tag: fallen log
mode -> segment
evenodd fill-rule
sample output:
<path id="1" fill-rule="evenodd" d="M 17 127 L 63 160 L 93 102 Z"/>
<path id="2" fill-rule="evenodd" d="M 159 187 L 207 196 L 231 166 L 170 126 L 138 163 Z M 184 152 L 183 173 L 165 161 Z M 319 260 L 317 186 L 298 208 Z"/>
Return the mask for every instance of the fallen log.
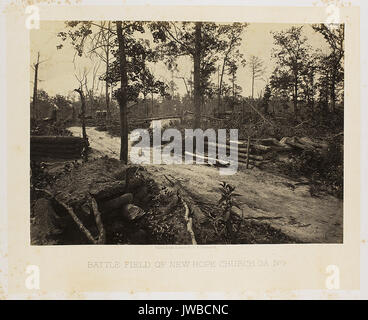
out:
<path id="1" fill-rule="evenodd" d="M 260 167 L 260 166 L 269 162 L 271 161 L 269 160 L 259 161 L 251 159 L 250 158 L 248 163 L 254 166 Z M 247 164 L 247 159 L 241 158 L 240 159 L 239 157 L 238 162 L 242 164 Z"/>
<path id="2" fill-rule="evenodd" d="M 238 158 L 245 158 L 243 157 L 247 158 L 249 157 L 250 159 L 259 160 L 264 160 L 264 157 L 259 155 L 256 155 L 249 153 L 249 155 L 245 152 L 241 151 L 243 152 L 238 152 Z"/>
<path id="3" fill-rule="evenodd" d="M 326 149 L 328 148 L 328 144 L 323 142 L 316 142 L 311 139 L 307 137 L 301 137 L 303 138 L 299 138 L 299 142 L 306 145 L 311 145 L 313 147 L 317 148 Z"/>
<path id="4" fill-rule="evenodd" d="M 100 210 L 104 212 L 107 212 L 112 211 L 117 209 L 122 208 L 126 205 L 132 203 L 133 199 L 133 194 L 129 193 L 126 193 L 116 198 L 103 202 L 99 205 Z"/>
<path id="5" fill-rule="evenodd" d="M 124 218 L 125 218 L 130 221 L 135 220 L 145 215 L 145 211 L 139 207 L 135 205 L 131 204 L 127 204 L 123 211 Z"/>
<path id="6" fill-rule="evenodd" d="M 258 151 L 262 151 L 267 152 L 272 150 L 273 149 L 269 146 L 266 146 L 258 144 L 251 144 L 251 149 L 254 149 Z"/>
<path id="7" fill-rule="evenodd" d="M 184 216 L 187 223 L 187 230 L 191 237 L 192 244 L 195 245 L 197 244 L 194 232 L 193 231 L 192 224 L 193 222 L 191 217 L 189 216 L 190 212 L 189 208 L 187 204 L 184 200 L 185 199 L 180 198 L 181 202 L 182 202 L 185 209 L 185 216 Z"/>
<path id="8" fill-rule="evenodd" d="M 84 225 L 82 222 L 74 212 L 72 208 L 67 205 L 63 202 L 55 198 L 55 197 L 52 193 L 47 190 L 43 189 L 34 188 L 34 191 L 41 194 L 44 197 L 52 201 L 54 201 L 68 213 L 75 223 L 79 229 L 86 237 L 91 243 L 96 244 L 100 244 L 101 238 L 95 239 L 90 232 Z"/>
<path id="9" fill-rule="evenodd" d="M 32 149 L 35 150 L 81 150 L 85 147 L 82 145 L 61 145 L 63 146 L 55 145 L 49 145 L 35 144 L 31 144 L 30 147 L 32 151 Z"/>
<path id="10" fill-rule="evenodd" d="M 309 123 L 309 120 L 305 120 L 307 121 L 304 121 L 293 127 L 294 129 L 300 127 L 306 123 Z"/>
<path id="11" fill-rule="evenodd" d="M 261 144 L 261 145 L 270 146 L 274 146 L 283 147 L 284 145 L 280 143 L 277 139 L 273 138 L 265 138 L 263 139 L 256 139 L 255 142 L 257 142 Z"/>
<path id="12" fill-rule="evenodd" d="M 124 181 L 120 181 L 108 182 L 98 183 L 92 186 L 91 187 L 90 194 L 98 201 L 99 201 L 107 200 L 115 198 L 125 193 L 126 187 L 126 181 L 122 180 Z"/>
<path id="13" fill-rule="evenodd" d="M 292 147 L 286 144 L 282 145 L 275 139 L 276 140 L 268 140 L 268 139 L 264 141 L 264 146 L 262 143 L 263 141 L 256 141 L 259 143 L 251 142 L 250 145 L 250 152 L 252 152 L 265 153 L 274 151 L 275 152 L 286 152 L 292 150 Z M 240 145 L 239 143 L 238 148 L 238 153 L 247 153 L 247 145 Z M 231 146 L 227 145 L 226 146 L 226 152 L 229 152 Z M 204 146 L 208 148 L 208 144 L 206 141 Z M 218 148 L 219 144 L 216 144 L 217 149 Z M 273 144 L 277 143 L 277 145 Z"/>
<path id="14" fill-rule="evenodd" d="M 51 144 L 84 144 L 84 142 L 83 138 L 79 137 L 69 136 L 31 136 L 30 139 L 30 143 Z"/>
<path id="15" fill-rule="evenodd" d="M 46 150 L 42 151 L 36 150 L 30 150 L 30 154 L 33 155 L 38 155 L 40 156 L 45 155 L 54 156 L 52 155 L 59 156 L 63 156 L 61 155 L 70 156 L 81 156 L 82 152 L 82 150 L 78 151 L 65 151 L 57 150 L 59 151 L 53 150 Z"/>
<path id="16" fill-rule="evenodd" d="M 190 193 L 180 182 L 176 180 L 174 181 L 170 179 L 165 175 L 164 176 L 169 182 L 171 186 L 175 191 L 175 192 L 179 198 L 184 200 L 188 206 L 190 212 L 193 216 L 198 222 L 200 224 L 208 220 L 207 219 L 207 218 L 198 206 L 197 206 Z"/>
<path id="17" fill-rule="evenodd" d="M 248 147 L 244 147 L 240 148 L 239 147 L 238 145 L 238 155 L 247 155 L 249 151 Z M 258 155 L 250 154 L 249 153 L 249 157 L 255 159 L 259 160 L 263 160 L 263 157 Z M 204 151 L 203 155 L 206 156 L 208 155 L 208 149 L 205 148 Z M 226 147 L 226 152 L 228 153 L 230 151 L 230 147 L 228 144 Z M 224 145 L 220 145 L 216 144 L 217 149 L 219 147 L 217 146 L 222 146 Z M 208 146 L 207 142 L 206 144 L 205 142 L 205 146 Z M 250 146 L 252 146 L 251 144 Z"/>
<path id="18" fill-rule="evenodd" d="M 283 137 L 280 141 L 281 144 L 286 144 L 295 148 L 303 150 L 314 150 L 315 148 L 313 146 L 305 144 L 299 143 L 297 138 L 295 137 Z"/>
<path id="19" fill-rule="evenodd" d="M 38 155 L 46 154 L 50 154 L 63 155 L 61 154 L 72 155 L 81 154 L 83 150 L 46 150 L 35 150 L 31 148 L 30 151 L 30 153 L 35 154 L 40 154 Z"/>
<path id="20" fill-rule="evenodd" d="M 98 209 L 98 206 L 96 200 L 92 197 L 90 198 L 91 202 L 91 208 L 94 214 L 95 218 L 96 225 L 99 232 L 98 238 L 97 241 L 98 244 L 104 244 L 106 241 L 106 234 L 105 229 L 102 222 L 101 214 Z"/>
<path id="21" fill-rule="evenodd" d="M 59 154 L 57 155 L 49 153 L 48 154 L 42 153 L 31 153 L 30 155 L 32 159 L 36 160 L 36 159 L 40 160 L 45 159 L 56 159 L 63 160 L 61 159 L 70 160 L 75 160 L 81 158 L 81 155 L 79 154 Z"/>
<path id="22" fill-rule="evenodd" d="M 248 105 L 259 115 L 260 115 L 262 119 L 268 123 L 273 127 L 275 126 L 273 122 L 272 122 L 268 119 L 256 108 L 250 103 Z"/>

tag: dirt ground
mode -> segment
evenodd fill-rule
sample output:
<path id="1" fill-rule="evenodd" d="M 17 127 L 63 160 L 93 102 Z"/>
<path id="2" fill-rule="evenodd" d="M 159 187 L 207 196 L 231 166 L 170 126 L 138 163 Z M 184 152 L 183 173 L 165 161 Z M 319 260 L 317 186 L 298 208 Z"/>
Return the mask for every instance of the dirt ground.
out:
<path id="1" fill-rule="evenodd" d="M 221 182 L 225 181 L 236 188 L 235 192 L 241 195 L 237 199 L 243 215 L 247 221 L 261 222 L 267 224 L 274 229 L 299 242 L 310 243 L 343 243 L 343 201 L 329 195 L 311 196 L 308 185 L 294 186 L 297 181 L 255 168 L 247 169 L 240 167 L 235 175 L 227 176 L 220 176 L 218 168 L 205 165 L 182 165 L 146 165 L 145 167 L 152 176 L 152 179 L 163 182 L 167 177 L 181 182 L 186 188 L 192 192 L 201 203 L 205 203 L 208 208 L 215 207 L 220 197 L 219 186 Z M 120 142 L 119 137 L 113 137 L 104 131 L 99 131 L 89 126 L 87 133 L 92 151 L 92 157 L 107 156 L 113 158 L 119 158 Z M 81 127 L 72 127 L 68 129 L 76 136 L 81 136 Z"/>

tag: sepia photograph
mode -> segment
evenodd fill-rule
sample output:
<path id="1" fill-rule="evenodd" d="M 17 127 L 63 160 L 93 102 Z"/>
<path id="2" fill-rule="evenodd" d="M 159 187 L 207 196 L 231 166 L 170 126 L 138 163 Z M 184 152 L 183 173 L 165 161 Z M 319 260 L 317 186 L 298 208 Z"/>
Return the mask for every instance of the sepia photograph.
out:
<path id="1" fill-rule="evenodd" d="M 368 5 L 358 1 L 322 0 L 235 1 L 230 3 L 175 0 L 169 4 L 164 0 L 107 1 L 89 0 L 54 1 L 31 0 L 8 3 L 0 13 L 0 36 L 4 38 L 0 51 L 2 62 L 0 94 L 0 148 L 4 146 L 0 160 L 0 299 L 141 300 L 119 308 L 133 317 L 233 316 L 238 309 L 243 315 L 244 307 L 232 300 L 358 299 L 367 296 L 367 238 L 366 159 L 368 151 L 365 141 L 367 112 L 367 49 L 364 10 Z"/>
<path id="2" fill-rule="evenodd" d="M 30 239 L 31 245 L 118 245 L 141 244 L 149 245 L 280 244 L 343 243 L 344 141 L 344 24 L 235 23 L 172 21 L 41 21 L 39 29 L 30 30 Z"/>

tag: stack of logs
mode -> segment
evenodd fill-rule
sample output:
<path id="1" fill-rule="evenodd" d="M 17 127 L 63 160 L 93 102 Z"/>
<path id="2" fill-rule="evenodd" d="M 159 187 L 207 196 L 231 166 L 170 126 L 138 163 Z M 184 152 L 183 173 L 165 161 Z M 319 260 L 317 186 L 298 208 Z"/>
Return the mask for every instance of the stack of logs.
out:
<path id="1" fill-rule="evenodd" d="M 80 158 L 85 148 L 85 142 L 83 138 L 70 136 L 31 136 L 30 141 L 30 149 L 31 159 L 53 158 L 56 159 L 76 159 Z"/>
<path id="2" fill-rule="evenodd" d="M 34 189 L 37 199 L 43 198 L 50 201 L 56 214 L 56 218 L 54 219 L 56 225 L 54 229 L 62 230 L 67 233 L 74 228 L 72 225 L 76 225 L 89 243 L 96 244 L 101 244 L 106 243 L 106 228 L 109 230 L 108 224 L 121 219 L 125 221 L 132 221 L 142 217 L 145 213 L 143 207 L 151 200 L 144 180 L 136 176 L 132 172 L 132 168 L 128 168 L 120 164 L 119 160 L 102 158 L 94 161 L 90 161 L 73 170 L 68 174 L 61 177 L 52 185 L 50 189 Z M 119 165 L 120 169 L 116 170 Z"/>
<path id="3" fill-rule="evenodd" d="M 271 153 L 277 154 L 276 160 L 284 161 L 288 154 L 294 151 L 300 151 L 305 150 L 322 153 L 327 151 L 328 147 L 327 143 L 320 141 L 314 141 L 307 137 L 300 138 L 294 137 L 284 137 L 279 142 L 276 138 L 254 139 L 242 140 L 237 143 L 238 147 L 238 162 L 244 164 L 258 167 L 265 163 L 274 160 L 274 156 L 271 160 Z M 209 142 L 205 142 L 205 156 L 207 156 Z M 227 140 L 226 150 L 229 155 L 230 148 L 230 144 Z M 218 148 L 223 145 L 216 144 L 217 149 Z"/>

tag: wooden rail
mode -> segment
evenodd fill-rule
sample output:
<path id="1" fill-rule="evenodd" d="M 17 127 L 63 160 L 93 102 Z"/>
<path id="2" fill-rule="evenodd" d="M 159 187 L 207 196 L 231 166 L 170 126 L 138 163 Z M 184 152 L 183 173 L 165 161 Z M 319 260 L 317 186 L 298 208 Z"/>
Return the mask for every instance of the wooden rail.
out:
<path id="1" fill-rule="evenodd" d="M 59 159 L 77 159 L 81 157 L 84 150 L 86 146 L 84 139 L 80 137 L 66 136 L 31 136 L 30 141 L 30 151 L 31 159 L 42 159 L 46 158 Z"/>

